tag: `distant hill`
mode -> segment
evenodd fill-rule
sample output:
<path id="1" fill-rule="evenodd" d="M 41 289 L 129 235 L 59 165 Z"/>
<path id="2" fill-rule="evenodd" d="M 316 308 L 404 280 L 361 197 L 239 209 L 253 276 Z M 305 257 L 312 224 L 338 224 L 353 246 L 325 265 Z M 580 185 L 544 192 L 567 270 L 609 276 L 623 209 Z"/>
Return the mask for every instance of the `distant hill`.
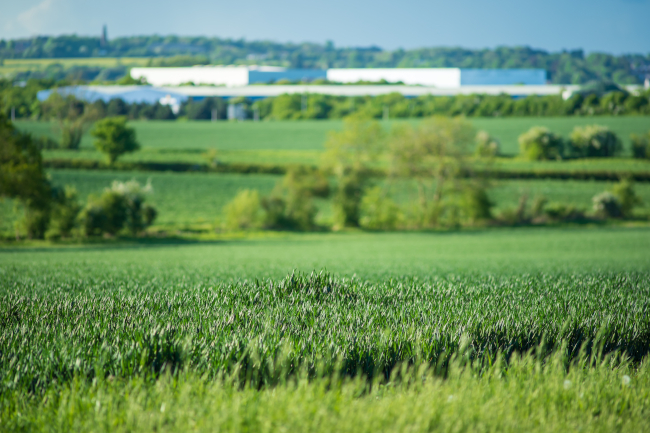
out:
<path id="1" fill-rule="evenodd" d="M 357 67 L 453 67 L 476 68 L 542 68 L 548 71 L 548 79 L 554 84 L 582 84 L 592 80 L 613 81 L 619 84 L 639 84 L 650 75 L 650 54 L 629 54 L 617 56 L 604 53 L 593 53 L 586 55 L 582 50 L 555 52 L 549 52 L 528 47 L 500 47 L 493 49 L 474 50 L 450 47 L 427 48 L 389 51 L 376 47 L 361 48 L 357 47 L 337 48 L 330 42 L 323 44 L 307 43 L 299 44 L 198 37 L 156 36 L 141 36 L 118 38 L 104 42 L 98 37 L 84 37 L 74 35 L 53 37 L 41 36 L 28 39 L 0 40 L 0 59 L 84 57 L 152 57 L 151 65 L 167 66 L 201 64 L 248 64 L 271 65 L 300 68 Z"/>

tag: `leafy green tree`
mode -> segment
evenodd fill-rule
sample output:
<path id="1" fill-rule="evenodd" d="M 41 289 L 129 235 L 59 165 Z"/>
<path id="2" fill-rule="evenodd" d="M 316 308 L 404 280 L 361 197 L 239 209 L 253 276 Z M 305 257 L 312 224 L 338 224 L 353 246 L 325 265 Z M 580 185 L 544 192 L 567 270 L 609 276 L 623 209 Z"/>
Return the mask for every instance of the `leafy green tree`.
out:
<path id="1" fill-rule="evenodd" d="M 582 127 L 576 126 L 570 136 L 570 146 L 573 156 L 590 158 L 595 157 L 612 157 L 619 153 L 622 149 L 622 145 L 621 141 L 615 133 L 605 126 L 595 125 L 587 125 Z"/>
<path id="2" fill-rule="evenodd" d="M 43 169 L 41 153 L 28 134 L 24 134 L 17 131 L 9 120 L 0 114 L 0 197 L 19 199 L 25 207 L 25 224 L 28 236 L 32 238 L 42 238 L 49 224 L 52 199 L 52 188 Z"/>
<path id="3" fill-rule="evenodd" d="M 94 121 L 103 114 L 99 105 L 91 104 L 86 104 L 72 96 L 63 97 L 58 92 L 53 92 L 48 99 L 43 104 L 43 110 L 44 116 L 56 119 L 61 134 L 60 147 L 64 149 L 70 149 L 75 150 L 79 148 L 83 135 Z"/>
<path id="4" fill-rule="evenodd" d="M 385 135 L 379 123 L 349 119 L 345 121 L 343 131 L 330 133 L 325 145 L 326 150 L 323 156 L 323 166 L 325 171 L 335 176 L 337 183 L 337 189 L 334 197 L 335 227 L 340 228 L 346 226 L 355 227 L 359 225 L 360 211 L 360 204 L 365 190 L 369 183 L 371 172 L 371 166 L 385 146 Z"/>
<path id="5" fill-rule="evenodd" d="M 435 117 L 421 123 L 418 127 L 403 125 L 394 132 L 389 142 L 392 176 L 414 179 L 418 188 L 421 225 L 437 225 L 443 213 L 448 211 L 456 212 L 458 205 L 458 196 L 465 185 L 464 176 L 470 172 L 467 158 L 475 141 L 475 131 L 470 123 L 462 118 Z M 445 204 L 443 199 L 448 199 Z"/>
<path id="6" fill-rule="evenodd" d="M 550 131 L 548 128 L 536 126 L 518 137 L 521 153 L 527 160 L 544 160 L 561 159 L 563 155 L 564 143 L 561 137 Z"/>
<path id="7" fill-rule="evenodd" d="M 137 151 L 140 147 L 136 139 L 136 134 L 134 129 L 126 125 L 127 119 L 124 117 L 108 117 L 97 122 L 92 129 L 91 133 L 95 139 L 94 145 L 98 150 L 106 155 L 111 166 L 119 157 L 125 153 Z"/>
<path id="8" fill-rule="evenodd" d="M 78 194 L 75 188 L 66 186 L 64 189 L 57 188 L 54 195 L 54 202 L 52 211 L 51 222 L 47 235 L 49 237 L 55 238 L 60 236 L 66 238 L 71 236 L 73 230 L 76 226 L 78 216 L 81 210 L 81 206 L 78 201 Z"/>

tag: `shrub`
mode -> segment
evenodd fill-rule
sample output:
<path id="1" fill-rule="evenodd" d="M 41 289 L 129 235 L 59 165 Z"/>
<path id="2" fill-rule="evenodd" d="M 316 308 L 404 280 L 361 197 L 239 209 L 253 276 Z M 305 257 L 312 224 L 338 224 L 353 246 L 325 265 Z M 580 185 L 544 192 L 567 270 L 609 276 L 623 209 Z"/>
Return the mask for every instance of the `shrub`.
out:
<path id="1" fill-rule="evenodd" d="M 260 198 L 258 191 L 247 189 L 239 192 L 224 208 L 224 215 L 225 219 L 224 224 L 226 228 L 231 230 L 244 229 L 256 229 L 261 227 L 263 223 L 263 216 Z"/>
<path id="2" fill-rule="evenodd" d="M 118 234 L 125 227 L 133 237 L 153 223 L 157 214 L 156 210 L 145 203 L 145 195 L 151 192 L 152 188 L 150 182 L 142 187 L 136 180 L 126 182 L 114 181 L 111 187 L 106 189 L 98 199 L 91 199 L 81 215 L 84 232 L 87 236 L 100 235 L 105 233 L 113 236 Z"/>
<path id="3" fill-rule="evenodd" d="M 613 193 L 606 191 L 593 197 L 592 201 L 593 201 L 594 210 L 597 215 L 607 218 L 621 218 L 623 215 L 621 204 L 618 198 Z"/>
<path id="4" fill-rule="evenodd" d="M 486 189 L 479 186 L 472 185 L 466 187 L 461 197 L 460 204 L 462 219 L 468 222 L 473 223 L 483 220 L 487 220 L 492 218 L 491 209 L 493 207 L 493 203 L 489 200 Z"/>
<path id="5" fill-rule="evenodd" d="M 482 157 L 494 157 L 499 155 L 500 144 L 498 140 L 490 135 L 488 132 L 482 130 L 477 133 L 476 138 L 476 147 L 475 152 L 477 156 Z"/>
<path id="6" fill-rule="evenodd" d="M 394 201 L 385 195 L 380 187 L 374 187 L 367 192 L 362 198 L 360 206 L 360 226 L 366 229 L 373 230 L 391 230 L 396 228 L 401 218 L 399 206 Z"/>
<path id="7" fill-rule="evenodd" d="M 622 215 L 627 217 L 631 215 L 633 208 L 641 203 L 641 199 L 636 194 L 634 190 L 633 184 L 629 179 L 624 179 L 612 187 L 612 192 L 619 201 L 621 209 Z"/>
<path id="8" fill-rule="evenodd" d="M 631 134 L 632 150 L 634 158 L 643 159 L 650 159 L 650 130 L 646 134 L 640 135 L 635 134 Z"/>
<path id="9" fill-rule="evenodd" d="M 527 160 L 543 160 L 562 159 L 564 144 L 562 138 L 544 127 L 531 127 L 533 128 L 518 137 L 521 153 Z"/>
<path id="10" fill-rule="evenodd" d="M 621 141 L 616 134 L 604 126 L 596 125 L 588 125 L 583 127 L 575 127 L 570 137 L 570 147 L 573 156 L 580 157 L 611 157 L 622 151 L 622 145 Z"/>
<path id="11" fill-rule="evenodd" d="M 546 205 L 543 210 L 544 213 L 549 219 L 557 221 L 576 221 L 581 220 L 585 218 L 584 212 L 575 207 L 575 206 L 557 202 L 551 202 Z"/>
<path id="12" fill-rule="evenodd" d="M 264 226 L 268 228 L 298 230 L 309 230 L 315 227 L 314 220 L 317 210 L 313 202 L 313 197 L 327 197 L 329 193 L 329 186 L 327 180 L 322 173 L 316 170 L 300 166 L 289 169 L 286 175 L 279 181 L 270 197 L 264 198 L 261 203 L 265 211 Z"/>

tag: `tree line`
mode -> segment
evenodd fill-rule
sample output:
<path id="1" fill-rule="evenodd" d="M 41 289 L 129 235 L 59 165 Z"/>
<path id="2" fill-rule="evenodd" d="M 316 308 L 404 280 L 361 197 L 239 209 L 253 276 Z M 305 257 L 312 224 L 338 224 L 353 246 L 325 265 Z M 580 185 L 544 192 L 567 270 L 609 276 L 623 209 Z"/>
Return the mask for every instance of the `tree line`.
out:
<path id="1" fill-rule="evenodd" d="M 267 197 L 254 190 L 242 190 L 224 209 L 223 230 L 265 229 L 306 231 L 324 229 L 316 221 L 316 198 L 331 198 L 333 210 L 332 230 L 355 227 L 371 230 L 446 228 L 492 224 L 536 224 L 596 221 L 608 218 L 629 218 L 640 201 L 629 180 L 624 179 L 612 189 L 594 197 L 592 213 L 565 203 L 550 203 L 543 197 L 536 197 L 532 205 L 528 206 L 528 196 L 521 196 L 518 208 L 495 215 L 488 191 L 491 186 L 489 167 L 499 152 L 499 142 L 484 131 L 476 131 L 466 118 L 434 116 L 416 125 L 400 124 L 387 131 L 376 121 L 348 117 L 341 132 L 330 132 L 319 167 L 294 166 L 289 169 Z M 24 231 L 30 238 L 65 238 L 73 236 L 115 236 L 123 232 L 136 237 L 154 222 L 157 210 L 145 201 L 152 187 L 134 182 L 115 182 L 100 195 L 92 195 L 82 204 L 75 189 L 53 186 L 44 172 L 41 153 L 36 142 L 31 137 L 16 130 L 10 121 L 0 115 L 0 197 L 13 199 L 22 204 L 25 216 L 16 224 L 16 238 Z M 569 157 L 611 157 L 621 150 L 620 141 L 613 132 L 602 126 L 593 125 L 575 128 L 567 143 L 546 128 L 535 127 L 519 137 L 523 157 L 533 160 Z M 108 117 L 95 123 L 91 132 L 97 149 L 106 154 L 109 164 L 113 164 L 119 155 L 139 149 L 134 130 L 128 127 L 124 117 Z M 634 136 L 635 156 L 650 158 L 650 130 L 645 136 Z M 416 200 L 395 200 L 408 194 L 395 194 L 395 187 L 417 190 Z"/>
<path id="2" fill-rule="evenodd" d="M 114 38 L 102 45 L 100 38 L 71 35 L 55 36 L 39 36 L 30 38 L 10 40 L 0 40 L 0 59 L 30 58 L 93 57 L 101 56 L 122 57 L 161 57 L 182 56 L 170 65 L 201 64 L 253 64 L 302 68 L 430 67 L 495 68 L 539 68 L 547 70 L 549 81 L 560 84 L 583 84 L 592 80 L 610 80 L 620 84 L 639 84 L 650 72 L 650 54 L 633 54 L 615 55 L 604 53 L 591 53 L 586 55 L 582 50 L 553 52 L 527 47 L 499 47 L 492 49 L 470 49 L 451 47 L 433 47 L 407 50 L 401 49 L 390 51 L 375 46 L 367 47 L 336 47 L 332 42 L 299 44 L 200 37 L 162 36 L 158 35 Z"/>
<path id="3" fill-rule="evenodd" d="M 132 120 L 173 120 L 177 119 L 200 120 L 211 120 L 216 113 L 217 119 L 226 119 L 228 104 L 240 104 L 249 120 L 257 115 L 261 120 L 340 119 L 353 115 L 361 118 L 378 119 L 387 116 L 393 118 L 421 118 L 435 115 L 477 117 L 629 115 L 650 115 L 650 89 L 633 94 L 620 87 L 603 83 L 586 87 L 565 100 L 559 95 L 538 96 L 534 95 L 521 98 L 513 98 L 508 95 L 488 95 L 422 96 L 410 99 L 398 93 L 376 96 L 347 97 L 317 94 L 287 94 L 255 101 L 245 98 L 224 99 L 218 98 L 189 99 L 183 102 L 176 114 L 168 105 L 140 103 L 129 104 L 120 99 L 113 99 L 108 102 L 99 100 L 93 103 L 77 100 L 73 97 L 61 98 L 55 91 L 48 101 L 40 102 L 36 96 L 38 91 L 55 86 L 52 80 L 28 80 L 24 86 L 16 86 L 7 80 L 0 80 L 0 112 L 9 117 L 13 111 L 16 119 L 33 119 L 50 120 L 61 117 L 61 100 L 81 111 L 92 110 L 98 117 L 113 116 L 125 116 Z"/>
<path id="4" fill-rule="evenodd" d="M 30 238 L 67 238 L 78 235 L 93 236 L 114 236 L 122 232 L 137 236 L 153 223 L 157 215 L 156 209 L 146 202 L 146 197 L 151 191 L 151 184 L 141 185 L 137 181 L 123 182 L 116 181 L 99 195 L 90 195 L 83 206 L 77 192 L 74 188 L 53 185 L 44 171 L 41 152 L 32 137 L 17 130 L 9 120 L 0 114 L 0 199 L 6 198 L 13 199 L 22 205 L 23 216 L 14 225 L 17 240 L 23 232 Z M 120 154 L 137 149 L 134 131 L 125 125 L 125 119 L 108 118 L 96 123 L 93 130 L 97 148 L 107 154 L 109 161 L 113 162 Z"/>
<path id="5" fill-rule="evenodd" d="M 522 195 L 518 206 L 495 215 L 488 191 L 492 184 L 486 173 L 498 151 L 498 142 L 483 131 L 476 131 L 466 119 L 434 116 L 417 125 L 401 124 L 387 132 L 378 122 L 351 118 L 346 120 L 342 131 L 330 133 L 319 168 L 296 167 L 289 170 L 268 196 L 261 196 L 257 190 L 242 190 L 223 210 L 223 230 L 273 229 L 304 230 L 358 228 L 373 230 L 455 228 L 466 226 L 540 224 L 571 222 L 592 222 L 610 218 L 631 218 L 635 207 L 641 203 L 630 181 L 624 178 L 610 190 L 597 194 L 593 199 L 593 209 L 589 211 L 566 203 L 550 202 L 544 197 L 535 197 L 531 206 L 526 194 Z M 603 127 L 591 126 L 576 129 L 571 136 L 571 148 L 582 155 L 609 156 L 616 151 L 617 137 Z M 533 128 L 519 138 L 524 156 L 530 159 L 543 159 L 546 155 L 559 156 L 549 151 L 556 143 L 548 144 L 550 132 L 541 128 Z M 331 198 L 333 213 L 332 227 L 319 227 L 316 221 L 315 198 Z M 650 149 L 650 131 L 644 139 L 647 153 Z M 383 167 L 385 176 L 377 176 L 377 167 Z M 417 191 L 414 200 L 404 190 Z"/>

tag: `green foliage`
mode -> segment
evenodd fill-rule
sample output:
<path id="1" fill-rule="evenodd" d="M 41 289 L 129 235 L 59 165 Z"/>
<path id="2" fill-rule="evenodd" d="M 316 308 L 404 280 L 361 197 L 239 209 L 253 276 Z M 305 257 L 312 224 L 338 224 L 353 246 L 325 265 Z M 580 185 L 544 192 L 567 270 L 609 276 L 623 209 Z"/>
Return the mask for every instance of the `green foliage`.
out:
<path id="1" fill-rule="evenodd" d="M 584 220 L 585 218 L 584 212 L 579 209 L 574 205 L 557 202 L 551 202 L 543 207 L 543 212 L 546 217 L 553 221 L 567 222 Z"/>
<path id="2" fill-rule="evenodd" d="M 136 139 L 136 134 L 134 129 L 126 125 L 127 119 L 124 117 L 108 117 L 97 122 L 91 132 L 95 140 L 94 144 L 96 148 L 107 156 L 109 164 L 113 164 L 121 154 L 137 151 L 140 147 Z"/>
<path id="3" fill-rule="evenodd" d="M 648 429 L 646 390 L 650 385 L 647 363 L 637 367 L 627 365 L 614 357 L 608 358 L 606 363 L 594 365 L 586 354 L 566 368 L 567 358 L 558 354 L 543 362 L 533 354 L 513 356 L 505 369 L 504 356 L 500 356 L 490 365 L 471 364 L 461 355 L 449 362 L 447 378 L 441 378 L 438 370 L 419 364 L 401 366 L 392 377 L 371 382 L 363 380 L 346 380 L 319 368 L 307 381 L 308 370 L 304 366 L 297 379 L 290 378 L 274 386 L 237 386 L 233 375 L 208 381 L 194 373 L 166 374 L 156 381 L 138 378 L 125 381 L 107 379 L 91 383 L 80 380 L 61 386 L 52 386 L 39 398 L 30 398 L 21 393 L 11 392 L 6 395 L 7 407 L 0 419 L 6 431 L 74 431 L 87 432 L 122 431 L 287 431 L 375 433 L 378 429 L 388 432 L 428 432 L 469 431 L 532 432 L 537 433 L 587 430 L 591 432 L 644 431 Z"/>
<path id="4" fill-rule="evenodd" d="M 461 221 L 472 224 L 481 221 L 492 219 L 492 214 L 491 210 L 494 204 L 489 198 L 486 189 L 480 185 L 471 184 L 466 186 L 461 196 Z"/>
<path id="5" fill-rule="evenodd" d="M 597 125 L 589 125 L 581 127 L 575 127 L 571 134 L 569 146 L 574 156 L 591 158 L 596 157 L 611 157 L 620 153 L 622 149 L 622 143 L 615 133 L 605 126 Z"/>
<path id="6" fill-rule="evenodd" d="M 43 238 L 49 221 L 52 197 L 52 188 L 43 170 L 41 153 L 29 135 L 16 131 L 13 125 L 4 116 L 0 115 L 0 197 L 14 198 L 19 200 L 25 205 L 25 217 L 24 224 L 29 238 Z"/>
<path id="7" fill-rule="evenodd" d="M 616 195 L 609 191 L 605 191 L 593 197 L 593 206 L 595 213 L 599 216 L 607 218 L 619 218 L 623 217 L 623 212 L 620 200 Z"/>
<path id="8" fill-rule="evenodd" d="M 264 222 L 265 227 L 273 229 L 310 230 L 315 228 L 315 218 L 317 210 L 313 202 L 313 197 L 327 197 L 329 193 L 329 186 L 326 178 L 320 172 L 304 167 L 292 167 L 287 173 L 277 184 L 270 196 L 262 198 L 262 205 L 265 211 Z"/>
<path id="9" fill-rule="evenodd" d="M 534 127 L 518 137 L 521 154 L 526 160 L 549 160 L 562 158 L 564 145 L 562 138 L 552 132 L 548 128 L 542 127 Z"/>
<path id="10" fill-rule="evenodd" d="M 500 144 L 499 140 L 492 136 L 486 131 L 481 130 L 477 132 L 476 139 L 476 145 L 475 152 L 477 156 L 484 158 L 492 158 L 500 155 Z"/>
<path id="11" fill-rule="evenodd" d="M 618 199 L 623 216 L 630 217 L 635 206 L 642 204 L 641 203 L 641 199 L 635 192 L 633 183 L 628 179 L 624 179 L 612 187 L 612 192 Z"/>
<path id="12" fill-rule="evenodd" d="M 632 152 L 634 158 L 643 159 L 650 159 L 650 130 L 646 134 L 640 135 L 635 134 L 631 134 Z"/>
<path id="13" fill-rule="evenodd" d="M 117 235 L 122 229 L 126 229 L 132 236 L 136 236 L 153 223 L 157 215 L 156 209 L 145 203 L 145 195 L 153 192 L 150 182 L 143 186 L 135 180 L 124 182 L 114 181 L 111 187 L 104 190 L 100 197 L 91 197 L 81 215 L 85 236 L 97 236 L 105 233 L 112 236 Z"/>
<path id="14" fill-rule="evenodd" d="M 43 117 L 47 119 L 55 119 L 61 134 L 60 147 L 61 149 L 75 150 L 79 149 L 83 135 L 88 129 L 91 123 L 101 116 L 101 113 L 96 105 L 88 104 L 70 95 L 64 98 L 56 92 L 53 92 L 47 100 L 42 105 Z"/>
<path id="15" fill-rule="evenodd" d="M 257 190 L 244 189 L 238 192 L 236 196 L 224 207 L 224 226 L 228 229 L 232 230 L 245 229 L 256 229 L 261 227 L 264 221 L 264 216 L 262 212 L 260 196 Z"/>
<path id="16" fill-rule="evenodd" d="M 368 190 L 364 195 L 360 204 L 360 226 L 365 229 L 372 230 L 394 230 L 399 226 L 403 217 L 402 216 L 398 205 L 389 197 L 385 193 L 380 187 L 375 187 Z"/>
<path id="17" fill-rule="evenodd" d="M 470 170 L 467 159 L 476 134 L 471 124 L 462 118 L 453 118 L 435 117 L 422 123 L 416 128 L 405 124 L 394 131 L 389 142 L 389 155 L 391 162 L 391 176 L 414 179 L 418 187 L 419 207 L 418 226 L 434 226 L 442 223 L 442 219 L 447 219 L 452 226 L 458 223 L 458 213 L 461 197 L 468 181 L 464 177 Z"/>
<path id="18" fill-rule="evenodd" d="M 51 238 L 61 237 L 66 238 L 71 236 L 73 230 L 77 225 L 77 218 L 82 208 L 78 201 L 78 195 L 77 190 L 73 187 L 67 186 L 62 190 L 57 188 L 54 200 L 51 223 L 47 236 Z"/>
<path id="19" fill-rule="evenodd" d="M 359 226 L 361 200 L 369 183 L 370 171 L 370 166 L 384 149 L 385 145 L 385 135 L 379 123 L 349 119 L 344 122 L 343 131 L 330 133 L 325 144 L 325 151 L 322 157 L 324 169 L 335 176 L 337 182 L 337 186 L 333 201 L 335 218 L 334 227 L 338 228 Z"/>
<path id="20" fill-rule="evenodd" d="M 335 67 L 339 68 L 450 67 L 475 68 L 539 68 L 546 69 L 550 82 L 561 84 L 583 84 L 593 80 L 612 80 L 620 84 L 641 84 L 639 74 L 650 62 L 648 54 L 633 54 L 615 55 L 603 53 L 584 54 L 583 50 L 552 52 L 526 47 L 499 47 L 495 49 L 467 49 L 455 47 L 430 47 L 406 50 L 402 49 L 387 51 L 377 47 L 336 47 L 332 44 L 303 43 L 299 44 L 186 36 L 162 36 L 156 35 L 114 38 L 102 47 L 99 37 L 84 37 L 72 35 L 62 35 L 57 37 L 39 36 L 30 38 L 4 41 L 0 43 L 0 58 L 85 58 L 103 55 L 120 58 L 152 56 L 151 65 L 183 65 L 204 64 L 208 59 L 214 64 L 254 64 L 300 68 L 316 68 Z"/>

